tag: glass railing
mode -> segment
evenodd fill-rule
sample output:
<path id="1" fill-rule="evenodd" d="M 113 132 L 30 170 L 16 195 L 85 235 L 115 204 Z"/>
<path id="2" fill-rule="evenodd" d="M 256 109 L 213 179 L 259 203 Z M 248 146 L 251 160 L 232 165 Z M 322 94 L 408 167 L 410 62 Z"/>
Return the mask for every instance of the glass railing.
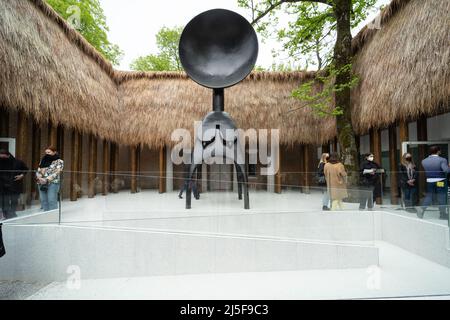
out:
<path id="1" fill-rule="evenodd" d="M 191 184 L 192 192 L 190 209 L 187 208 L 184 172 L 173 172 L 173 178 L 160 177 L 158 172 L 142 172 L 138 175 L 132 175 L 128 172 L 116 172 L 109 174 L 65 171 L 60 178 L 56 207 L 46 212 L 40 198 L 52 190 L 24 184 L 24 193 L 19 193 L 14 218 L 9 212 L 1 222 L 6 253 L 0 260 L 0 286 L 3 281 L 33 281 L 66 283 L 65 286 L 78 286 L 72 276 L 81 274 L 80 279 L 141 278 L 166 275 L 317 270 L 325 269 L 346 280 L 351 268 L 360 282 L 354 283 L 355 287 L 336 296 L 347 298 L 365 298 L 415 296 L 450 294 L 450 286 L 443 282 L 436 286 L 435 279 L 424 280 L 416 286 L 403 284 L 378 290 L 367 289 L 367 277 L 361 275 L 368 272 L 368 277 L 386 267 L 386 277 L 391 277 L 391 272 L 415 272 L 413 266 L 408 267 L 406 261 L 421 263 L 423 271 L 446 274 L 449 248 L 448 216 L 449 206 L 437 203 L 443 199 L 433 199 L 428 207 L 421 206 L 425 188 L 417 188 L 417 199 L 405 199 L 399 188 L 393 195 L 385 183 L 389 172 L 378 182 L 379 186 L 359 185 L 356 174 L 333 185 L 320 185 L 315 173 L 287 172 L 271 177 L 257 175 L 248 177 L 249 209 L 245 209 L 245 188 L 239 185 L 234 172 L 204 172 L 195 176 Z M 325 292 L 317 298 L 337 297 Z M 276 274 L 266 274 L 267 280 L 276 279 Z M 25 178 L 30 179 L 34 172 L 28 172 Z M 430 260 L 429 264 L 422 261 L 423 257 Z M 8 194 L 2 193 L 3 200 L 8 198 Z M 436 263 L 441 264 L 443 269 L 435 267 Z M 335 270 L 349 270 L 346 274 Z"/>

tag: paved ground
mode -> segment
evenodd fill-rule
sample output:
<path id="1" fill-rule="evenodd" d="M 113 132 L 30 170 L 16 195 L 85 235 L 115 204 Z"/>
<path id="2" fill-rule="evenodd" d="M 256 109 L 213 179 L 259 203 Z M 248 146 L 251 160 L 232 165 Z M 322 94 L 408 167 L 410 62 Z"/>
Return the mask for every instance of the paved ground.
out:
<path id="1" fill-rule="evenodd" d="M 35 283 L 37 282 L 32 283 L 19 281 L 0 281 L 0 300 L 22 300 L 34 294 L 49 284 L 50 283 Z"/>

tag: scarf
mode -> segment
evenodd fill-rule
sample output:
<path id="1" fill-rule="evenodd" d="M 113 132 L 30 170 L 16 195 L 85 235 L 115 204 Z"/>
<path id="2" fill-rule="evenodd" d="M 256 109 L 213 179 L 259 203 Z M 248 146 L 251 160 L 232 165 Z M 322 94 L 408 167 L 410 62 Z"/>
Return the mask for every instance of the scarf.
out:
<path id="1" fill-rule="evenodd" d="M 58 156 L 60 155 L 56 154 L 52 156 L 52 155 L 45 154 L 47 155 L 44 155 L 40 162 L 39 167 L 41 168 L 45 168 L 49 167 L 52 163 L 52 162 L 57 160 L 61 158 Z"/>
<path id="2" fill-rule="evenodd" d="M 413 166 L 410 162 L 408 165 L 406 165 L 408 180 L 412 180 L 414 177 L 414 173 L 415 169 L 414 164 Z"/>

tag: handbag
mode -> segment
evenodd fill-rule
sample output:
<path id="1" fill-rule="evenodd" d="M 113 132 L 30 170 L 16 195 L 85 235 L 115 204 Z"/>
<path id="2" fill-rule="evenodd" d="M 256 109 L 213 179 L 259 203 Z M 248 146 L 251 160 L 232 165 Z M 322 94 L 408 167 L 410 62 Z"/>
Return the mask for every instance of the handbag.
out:
<path id="1" fill-rule="evenodd" d="M 40 191 L 46 192 L 47 190 L 48 192 L 48 184 L 43 184 L 39 186 Z"/>

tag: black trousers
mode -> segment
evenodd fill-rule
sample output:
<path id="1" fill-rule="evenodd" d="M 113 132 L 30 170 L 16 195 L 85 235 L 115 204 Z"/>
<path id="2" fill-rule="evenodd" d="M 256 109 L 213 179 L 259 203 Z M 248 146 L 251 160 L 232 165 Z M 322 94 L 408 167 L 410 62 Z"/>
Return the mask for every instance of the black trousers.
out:
<path id="1" fill-rule="evenodd" d="M 0 257 L 4 256 L 6 253 L 6 252 L 3 241 L 2 230 L 2 224 L 0 224 Z"/>
<path id="2" fill-rule="evenodd" d="M 369 209 L 373 208 L 375 200 L 376 200 L 375 193 L 376 193 L 375 186 L 364 186 L 360 187 L 360 194 L 359 196 L 360 200 L 360 204 L 359 208 L 361 209 L 365 209 L 366 208 L 366 204 Z"/>
<path id="3" fill-rule="evenodd" d="M 2 212 L 5 219 L 10 219 L 18 216 L 16 214 L 16 210 L 18 203 L 18 201 L 20 194 L 14 193 L 2 193 L 0 197 L 1 207 Z"/>

